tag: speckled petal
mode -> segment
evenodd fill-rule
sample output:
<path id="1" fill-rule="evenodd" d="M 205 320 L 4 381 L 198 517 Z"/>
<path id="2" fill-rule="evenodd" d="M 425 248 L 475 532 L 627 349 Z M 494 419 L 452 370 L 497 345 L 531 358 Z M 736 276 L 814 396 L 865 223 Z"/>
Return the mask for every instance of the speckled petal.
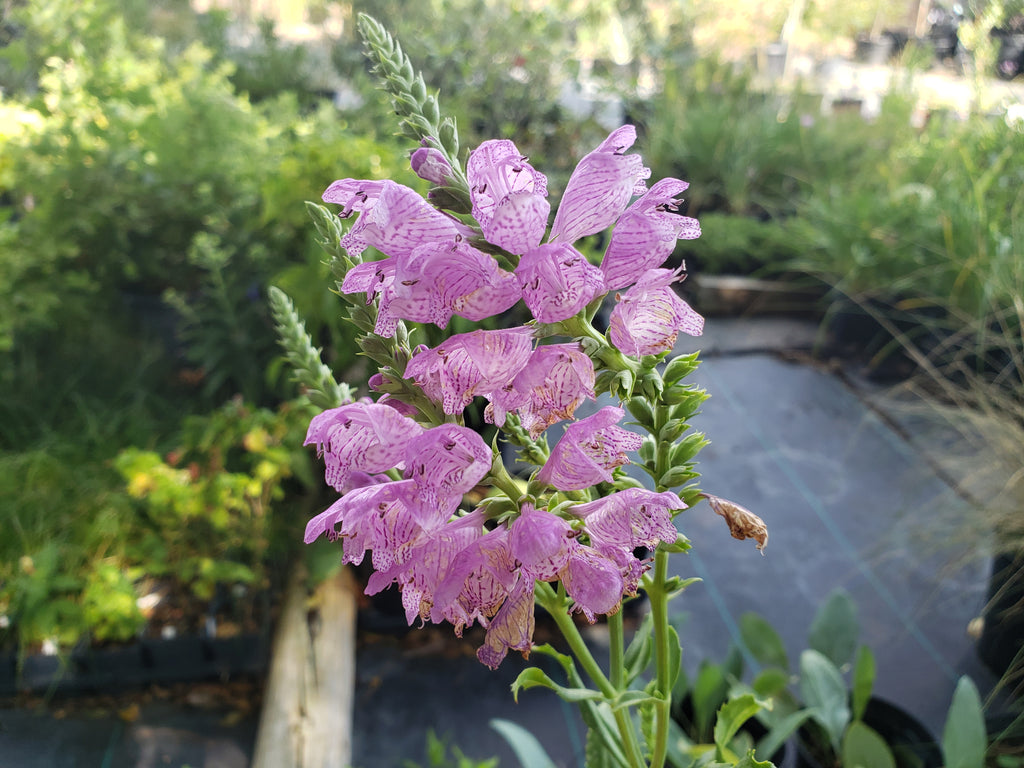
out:
<path id="1" fill-rule="evenodd" d="M 643 194 L 646 190 L 644 180 L 650 176 L 650 170 L 644 166 L 642 158 L 636 154 L 628 155 L 624 154 L 636 141 L 636 129 L 627 124 L 612 132 L 598 148 L 582 158 L 570 177 L 552 225 L 549 242 L 573 243 L 582 237 L 600 232 L 615 222 L 626 208 L 632 196 Z"/>

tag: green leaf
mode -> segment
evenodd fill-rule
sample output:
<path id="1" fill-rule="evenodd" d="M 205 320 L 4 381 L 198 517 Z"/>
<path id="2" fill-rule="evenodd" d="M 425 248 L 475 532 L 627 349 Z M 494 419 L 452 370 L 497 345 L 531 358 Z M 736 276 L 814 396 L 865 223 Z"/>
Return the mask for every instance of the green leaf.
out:
<path id="1" fill-rule="evenodd" d="M 775 696 L 786 690 L 790 680 L 790 675 L 787 671 L 773 667 L 762 670 L 754 679 L 752 683 L 752 688 L 758 696 L 766 698 Z"/>
<path id="2" fill-rule="evenodd" d="M 717 665 L 705 661 L 700 666 L 693 687 L 692 696 L 694 712 L 694 718 L 698 731 L 697 738 L 702 741 L 709 730 L 714 714 L 726 699 L 728 690 L 728 684 L 721 668 Z"/>
<path id="3" fill-rule="evenodd" d="M 728 701 L 719 709 L 717 718 L 714 728 L 714 740 L 720 756 L 725 753 L 730 743 L 744 723 L 759 712 L 762 708 L 763 704 L 750 694 L 744 694 Z"/>
<path id="4" fill-rule="evenodd" d="M 575 703 L 587 700 L 599 700 L 603 698 L 600 692 L 587 688 L 567 688 L 556 683 L 546 674 L 538 668 L 533 667 L 523 670 L 512 684 L 511 689 L 516 702 L 519 691 L 536 687 L 543 687 L 553 691 L 561 698 L 568 702 Z"/>
<path id="5" fill-rule="evenodd" d="M 789 662 L 784 642 L 769 622 L 761 616 L 753 612 L 747 612 L 740 617 L 739 622 L 740 633 L 743 643 L 757 661 L 764 667 L 776 667 L 783 670 L 789 670 Z"/>
<path id="6" fill-rule="evenodd" d="M 813 712 L 813 716 L 825 729 L 836 752 L 839 752 L 842 736 L 850 720 L 847 688 L 839 670 L 829 658 L 817 651 L 809 649 L 800 654 L 800 693 L 805 703 Z"/>
<path id="7" fill-rule="evenodd" d="M 760 761 L 756 759 L 754 751 L 750 750 L 740 761 L 735 764 L 734 768 L 774 768 L 771 762 L 765 761 Z"/>
<path id="8" fill-rule="evenodd" d="M 692 354 L 682 355 L 674 358 L 667 363 L 663 372 L 663 380 L 669 384 L 674 384 L 689 375 L 696 370 L 699 364 L 697 353 Z"/>
<path id="9" fill-rule="evenodd" d="M 557 768 L 540 744 L 530 732 L 511 721 L 496 718 L 489 721 L 489 725 L 503 737 L 516 755 L 523 768 Z"/>
<path id="10" fill-rule="evenodd" d="M 943 731 L 941 745 L 946 768 L 983 768 L 988 744 L 988 740 L 981 700 L 976 686 L 968 676 L 962 676 L 956 686 Z"/>
<path id="11" fill-rule="evenodd" d="M 893 754 L 883 738 L 875 731 L 862 722 L 857 721 L 850 724 L 842 743 L 842 762 L 843 768 L 896 768 L 896 762 Z"/>
<path id="12" fill-rule="evenodd" d="M 801 709 L 788 715 L 777 722 L 757 744 L 756 753 L 769 760 L 783 745 L 792 734 L 812 716 L 811 710 Z"/>
<path id="13" fill-rule="evenodd" d="M 809 632 L 809 647 L 825 655 L 839 668 L 850 661 L 856 648 L 860 629 L 855 605 L 849 595 L 840 589 L 833 592 L 819 610 L 812 622 Z"/>
<path id="14" fill-rule="evenodd" d="M 874 654 L 868 646 L 862 645 L 858 650 L 853 672 L 852 699 L 853 720 L 861 720 L 863 716 L 872 693 L 876 674 L 876 668 Z"/>

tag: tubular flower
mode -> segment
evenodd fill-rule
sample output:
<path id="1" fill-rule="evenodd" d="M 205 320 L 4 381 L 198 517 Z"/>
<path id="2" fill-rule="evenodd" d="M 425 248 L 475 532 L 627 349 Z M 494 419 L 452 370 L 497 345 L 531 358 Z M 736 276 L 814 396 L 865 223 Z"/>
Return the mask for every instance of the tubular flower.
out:
<path id="1" fill-rule="evenodd" d="M 567 563 L 559 574 L 568 594 L 574 601 L 573 610 L 584 614 L 588 621 L 594 623 L 598 614 L 609 615 L 618 611 L 627 584 L 619 565 L 608 555 L 594 548 L 582 545 L 574 541 Z"/>
<path id="2" fill-rule="evenodd" d="M 471 153 L 467 162 L 467 178 L 470 188 L 473 216 L 480 225 L 483 234 L 487 241 L 514 254 L 521 254 L 539 244 L 546 230 L 550 206 L 546 199 L 547 194 L 546 177 L 531 167 L 512 141 L 503 139 L 485 141 Z"/>
<path id="3" fill-rule="evenodd" d="M 604 293 L 604 281 L 601 271 L 589 263 L 583 255 L 567 243 L 549 243 L 532 249 L 523 256 L 515 270 L 522 287 L 524 301 L 536 320 L 543 323 L 555 323 L 572 317 L 597 296 Z"/>
<path id="4" fill-rule="evenodd" d="M 522 425 L 535 441 L 548 426 L 558 421 L 571 419 L 578 405 L 586 399 L 594 397 L 595 373 L 593 363 L 577 344 L 554 344 L 536 347 L 525 368 L 514 378 L 514 388 L 527 397 L 527 403 L 517 408 Z"/>
<path id="5" fill-rule="evenodd" d="M 567 426 L 562 437 L 552 450 L 548 460 L 537 475 L 538 480 L 563 491 L 580 490 L 601 482 L 610 482 L 613 478 L 611 470 L 628 462 L 626 451 L 638 450 L 643 441 L 640 435 L 616 426 L 624 414 L 623 409 L 613 406 L 606 406 L 594 414 Z"/>
<path id="6" fill-rule="evenodd" d="M 405 447 L 405 476 L 415 481 L 420 496 L 428 505 L 439 508 L 447 516 L 454 512 L 463 495 L 474 488 L 490 471 L 493 459 L 492 450 L 483 440 L 478 433 L 468 428 L 452 424 L 446 424 L 425 431 L 409 440 Z"/>
<path id="7" fill-rule="evenodd" d="M 700 226 L 696 219 L 676 214 L 680 201 L 677 196 L 688 188 L 688 183 L 674 178 L 664 178 L 655 183 L 648 192 L 630 206 L 616 223 L 601 265 L 607 290 L 616 290 L 632 284 L 648 269 L 660 267 L 673 251 L 678 239 L 697 239 L 701 233 Z"/>
<path id="8" fill-rule="evenodd" d="M 341 218 L 347 218 L 357 211 L 361 215 L 339 242 L 354 260 L 370 245 L 390 257 L 410 253 L 423 243 L 438 240 L 450 241 L 464 229 L 454 220 L 436 210 L 414 190 L 390 180 L 379 181 L 344 179 L 333 182 L 324 193 L 322 199 L 326 202 L 342 205 Z"/>
<path id="9" fill-rule="evenodd" d="M 517 567 L 509 549 L 508 528 L 498 527 L 475 539 L 455 556 L 450 567 L 434 593 L 431 620 L 436 623 L 447 620 L 454 626 L 457 635 L 461 636 L 463 629 L 477 621 L 484 623 L 497 612 L 517 581 Z M 482 528 L 482 516 L 477 518 Z"/>
<path id="10" fill-rule="evenodd" d="M 351 474 L 358 471 L 377 474 L 399 466 L 403 459 L 404 444 L 423 432 L 423 427 L 387 405 L 372 403 L 353 403 L 319 413 L 311 421 L 304 445 L 315 444 L 326 462 L 326 483 L 339 490 L 345 490 Z"/>
<path id="11" fill-rule="evenodd" d="M 669 492 L 658 493 L 638 488 L 630 488 L 609 495 L 595 501 L 573 506 L 572 512 L 584 520 L 585 530 L 595 547 L 614 547 L 628 552 L 641 547 L 653 549 L 661 542 L 671 543 L 676 540 L 677 532 L 672 522 L 672 512 L 686 508 L 686 504 L 676 494 Z"/>
<path id="12" fill-rule="evenodd" d="M 476 321 L 504 312 L 519 300 L 521 292 L 514 274 L 501 270 L 492 257 L 470 246 L 459 238 L 450 242 L 434 242 L 416 248 L 410 256 L 397 258 L 394 277 L 381 302 L 380 311 L 400 319 L 433 323 L 444 329 L 454 314 Z M 393 335 L 393 327 L 388 333 L 378 335 Z"/>
<path id="13" fill-rule="evenodd" d="M 570 176 L 554 219 L 548 241 L 572 244 L 583 237 L 602 231 L 616 221 L 634 195 L 642 195 L 646 190 L 645 180 L 650 176 L 650 170 L 643 165 L 642 159 L 638 154 L 624 155 L 637 139 L 635 126 L 625 125 L 614 131 L 592 152 L 583 157 Z"/>
<path id="14" fill-rule="evenodd" d="M 511 553 L 523 570 L 537 580 L 548 581 L 553 580 L 567 563 L 570 555 L 570 546 L 573 542 L 574 533 L 566 520 L 545 510 L 536 510 L 531 504 L 524 504 L 518 517 L 509 528 L 509 544 Z"/>
<path id="15" fill-rule="evenodd" d="M 654 355 L 671 350 L 680 330 L 692 336 L 699 336 L 703 333 L 704 319 L 673 291 L 671 284 L 682 279 L 679 274 L 667 269 L 651 269 L 644 273 L 633 287 L 621 296 L 617 296 L 618 302 L 612 311 L 609 323 L 608 337 L 612 344 L 622 352 L 633 356 Z"/>
<path id="16" fill-rule="evenodd" d="M 489 409 L 493 423 L 500 425 L 504 423 L 506 411 L 521 404 L 521 397 L 511 386 L 512 381 L 528 362 L 532 348 L 532 330 L 523 326 L 511 329 L 474 332 L 452 336 L 437 347 L 417 352 L 409 362 L 404 373 L 404 378 L 415 380 L 430 398 L 441 403 L 445 414 L 461 413 L 477 395 L 486 396 L 491 402 Z"/>

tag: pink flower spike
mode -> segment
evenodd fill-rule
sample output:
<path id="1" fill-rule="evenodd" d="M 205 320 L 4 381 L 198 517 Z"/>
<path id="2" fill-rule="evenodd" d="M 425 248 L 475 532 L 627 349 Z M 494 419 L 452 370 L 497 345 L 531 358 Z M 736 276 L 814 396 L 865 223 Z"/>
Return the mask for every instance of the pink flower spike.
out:
<path id="1" fill-rule="evenodd" d="M 660 179 L 643 197 L 633 203 L 620 218 L 613 229 L 610 242 L 601 265 L 608 290 L 616 290 L 632 284 L 648 269 L 660 267 L 673 251 L 678 239 L 696 239 L 701 232 L 698 220 L 675 213 L 681 201 L 676 197 L 688 188 L 687 182 L 672 178 Z"/>
<path id="2" fill-rule="evenodd" d="M 551 206 L 547 201 L 546 177 L 531 167 L 511 140 L 502 139 L 485 141 L 471 153 L 467 162 L 467 177 L 470 187 L 473 216 L 480 225 L 484 236 L 489 242 L 515 254 L 521 254 L 540 243 L 546 229 Z"/>
<path id="3" fill-rule="evenodd" d="M 610 482 L 613 478 L 611 470 L 629 462 L 625 452 L 639 449 L 642 443 L 642 436 L 615 425 L 624 415 L 623 409 L 613 406 L 606 406 L 594 414 L 567 426 L 563 435 L 552 451 L 546 463 L 537 475 L 538 480 L 563 491 L 584 489 L 600 482 Z"/>
<path id="4" fill-rule="evenodd" d="M 503 425 L 505 412 L 509 409 L 509 397 L 516 396 L 511 404 L 518 408 L 519 395 L 512 389 L 511 382 L 527 363 L 532 349 L 532 330 L 525 326 L 509 329 L 478 331 L 452 336 L 437 347 L 417 352 L 409 362 L 404 373 L 405 379 L 413 379 L 431 399 L 441 403 L 445 414 L 456 414 L 465 409 L 476 395 L 484 396 L 491 400 L 493 423 Z"/>
<path id="5" fill-rule="evenodd" d="M 528 401 L 518 409 L 522 425 L 535 441 L 548 426 L 558 421 L 571 419 L 578 405 L 585 400 L 594 397 L 595 373 L 593 363 L 577 344 L 551 344 L 537 347 L 525 368 L 515 377 L 514 384 L 516 390 L 528 396 Z"/>
<path id="6" fill-rule="evenodd" d="M 601 271 L 589 263 L 583 255 L 568 243 L 544 244 L 527 252 L 521 259 L 515 270 L 522 286 L 524 300 L 536 320 L 543 323 L 555 323 L 570 318 L 582 309 L 596 297 L 604 293 L 604 280 Z"/>
<path id="7" fill-rule="evenodd" d="M 672 512 L 686 508 L 686 504 L 673 492 L 657 493 L 639 488 L 629 488 L 591 502 L 574 506 L 571 512 L 584 520 L 586 532 L 595 546 L 618 548 L 628 552 L 640 547 L 654 548 L 661 542 L 671 543 L 676 540 L 677 532 L 672 520 Z"/>
<path id="8" fill-rule="evenodd" d="M 523 572 L 536 580 L 549 581 L 555 578 L 569 560 L 570 550 L 574 534 L 569 524 L 563 519 L 545 510 L 536 510 L 529 504 L 523 504 L 520 515 L 511 525 L 509 531 L 509 543 L 511 554 L 521 565 Z"/>
<path id="9" fill-rule="evenodd" d="M 339 490 L 344 490 L 351 473 L 357 471 L 375 474 L 400 466 L 404 456 L 405 443 L 423 432 L 423 427 L 387 405 L 372 403 L 353 403 L 320 413 L 311 420 L 304 445 L 316 444 L 319 453 L 323 455 L 326 467 L 326 483 Z"/>
<path id="10" fill-rule="evenodd" d="M 571 175 L 556 213 L 548 242 L 574 243 L 582 237 L 600 232 L 615 222 L 625 209 L 632 196 L 641 195 L 647 190 L 644 180 L 650 176 L 650 170 L 644 166 L 642 158 L 638 154 L 624 155 L 637 139 L 635 126 L 625 125 L 614 131 L 593 151 L 581 159 Z"/>
<path id="11" fill-rule="evenodd" d="M 644 273 L 633 287 L 620 297 L 612 311 L 609 323 L 608 337 L 612 344 L 622 352 L 631 356 L 655 355 L 672 350 L 680 330 L 692 336 L 699 336 L 703 333 L 704 319 L 676 294 L 670 285 L 682 279 L 679 274 L 667 269 L 651 269 Z"/>
<path id="12" fill-rule="evenodd" d="M 344 179 L 333 182 L 323 194 L 323 201 L 342 205 L 341 217 L 346 218 L 354 212 L 360 212 L 359 218 L 341 239 L 340 244 L 354 260 L 367 248 L 371 246 L 392 257 L 409 253 L 423 243 L 438 240 L 449 241 L 466 230 L 454 220 L 436 210 L 413 189 L 389 180 L 375 181 Z"/>

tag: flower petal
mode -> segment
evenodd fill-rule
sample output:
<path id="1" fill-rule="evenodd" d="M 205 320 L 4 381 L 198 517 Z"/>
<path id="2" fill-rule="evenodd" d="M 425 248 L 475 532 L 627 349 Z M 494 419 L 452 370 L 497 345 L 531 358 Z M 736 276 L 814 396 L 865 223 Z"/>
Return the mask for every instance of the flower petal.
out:
<path id="1" fill-rule="evenodd" d="M 636 141 L 636 128 L 628 124 L 612 132 L 598 148 L 582 158 L 570 177 L 554 219 L 548 242 L 573 243 L 582 237 L 602 231 L 615 222 L 625 209 L 633 195 L 643 194 L 645 190 L 644 180 L 650 176 L 650 169 L 646 168 L 640 156 L 623 154 Z"/>

